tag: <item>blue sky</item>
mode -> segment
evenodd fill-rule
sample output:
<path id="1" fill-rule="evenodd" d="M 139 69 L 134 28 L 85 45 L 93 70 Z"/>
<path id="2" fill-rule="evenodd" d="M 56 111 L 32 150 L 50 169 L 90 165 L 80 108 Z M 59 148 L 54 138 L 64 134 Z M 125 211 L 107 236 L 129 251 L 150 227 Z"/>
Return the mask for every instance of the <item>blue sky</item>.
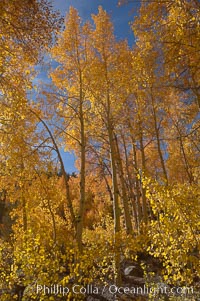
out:
<path id="1" fill-rule="evenodd" d="M 121 39 L 127 38 L 131 47 L 134 41 L 134 36 L 129 26 L 129 22 L 133 20 L 137 12 L 137 8 L 139 7 L 139 1 L 134 4 L 132 3 L 118 7 L 118 0 L 53 0 L 53 4 L 55 8 L 59 10 L 64 17 L 71 6 L 75 7 L 79 12 L 79 14 L 83 20 L 83 21 L 91 19 L 91 14 L 98 14 L 98 6 L 102 6 L 107 12 L 111 17 L 111 19 L 114 25 L 116 38 Z"/>

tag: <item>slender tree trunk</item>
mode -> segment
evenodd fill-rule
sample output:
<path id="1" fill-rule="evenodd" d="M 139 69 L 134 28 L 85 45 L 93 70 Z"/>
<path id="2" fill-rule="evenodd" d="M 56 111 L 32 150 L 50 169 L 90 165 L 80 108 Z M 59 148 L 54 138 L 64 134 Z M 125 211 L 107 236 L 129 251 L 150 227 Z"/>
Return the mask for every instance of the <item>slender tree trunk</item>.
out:
<path id="1" fill-rule="evenodd" d="M 138 168 L 137 159 L 135 143 L 132 137 L 132 143 L 133 159 L 134 173 L 135 177 L 135 181 L 136 201 L 137 208 L 138 226 L 138 230 L 139 232 L 139 227 L 142 220 L 142 213 L 140 200 L 141 198 L 141 193 L 139 180 L 138 175 L 139 171 Z"/>
<path id="2" fill-rule="evenodd" d="M 113 201 L 114 224 L 114 245 L 115 249 L 114 258 L 115 267 L 114 270 L 115 276 L 114 274 L 116 286 L 117 284 L 118 286 L 121 282 L 120 261 L 120 229 L 121 231 L 120 222 L 120 218 L 119 197 L 119 191 L 117 179 L 116 160 L 115 140 L 112 125 L 110 113 L 110 100 L 109 91 L 107 91 L 107 126 L 109 142 L 110 149 L 111 165 L 112 179 Z"/>
<path id="3" fill-rule="evenodd" d="M 116 160 L 115 157 L 116 157 L 114 145 L 114 136 L 110 124 L 108 124 L 109 142 L 110 146 L 111 166 L 112 174 L 113 202 L 114 222 L 114 245 L 115 251 L 114 256 L 115 256 L 114 260 L 115 266 L 114 271 L 115 275 L 115 284 L 118 285 L 121 283 L 120 261 L 120 229 L 120 218 L 119 197 L 119 192 L 117 180 L 116 164 Z"/>
<path id="4" fill-rule="evenodd" d="M 83 103 L 83 99 L 82 82 L 81 73 L 80 76 L 80 113 L 79 111 L 80 117 L 79 115 L 80 120 L 81 138 L 81 162 L 80 181 L 80 198 L 79 211 L 79 215 L 77 218 L 77 238 L 79 251 L 82 252 L 82 241 L 83 227 L 83 223 L 85 207 L 85 161 L 86 153 L 85 155 L 86 150 L 85 141 L 85 129 L 84 120 Z"/>
<path id="5" fill-rule="evenodd" d="M 22 206 L 23 220 L 23 230 L 25 234 L 27 231 L 27 215 L 26 204 L 26 200 L 23 194 L 23 190 L 22 193 Z"/>
<path id="6" fill-rule="evenodd" d="M 190 185 L 194 180 L 193 176 L 190 170 L 190 168 L 187 157 L 185 151 L 183 141 L 182 135 L 180 130 L 178 126 L 178 125 L 177 123 L 176 127 L 179 134 L 180 146 L 180 147 L 183 157 L 184 164 L 185 168 L 188 178 Z"/>
<path id="7" fill-rule="evenodd" d="M 120 218 L 119 199 L 119 192 L 117 180 L 116 161 L 116 156 L 114 144 L 114 136 L 111 127 L 110 123 L 108 126 L 109 141 L 110 147 L 111 165 L 112 177 L 113 195 L 113 200 L 114 218 L 114 225 L 115 233 L 119 232 L 120 230 Z"/>
<path id="8" fill-rule="evenodd" d="M 22 211 L 23 228 L 24 233 L 26 234 L 27 232 L 28 221 L 27 214 L 27 203 L 26 199 L 24 195 L 25 189 L 25 184 L 24 169 L 24 165 L 23 156 L 21 153 L 21 159 L 20 157 L 21 163 L 21 172 L 20 179 L 22 184 L 21 189 L 21 195 Z M 23 152 L 23 150 L 20 151 Z"/>
<path id="9" fill-rule="evenodd" d="M 141 121 L 140 124 L 140 148 L 142 160 L 142 175 L 139 176 L 143 177 L 146 173 L 146 168 L 145 151 L 143 141 L 143 130 L 141 126 Z M 143 216 L 143 220 L 146 224 L 148 220 L 147 206 L 146 191 L 146 190 L 143 185 L 142 181 L 141 180 L 141 184 L 142 200 Z"/>
<path id="10" fill-rule="evenodd" d="M 133 178 L 131 176 L 130 170 L 129 168 L 128 155 L 127 151 L 126 142 L 124 137 L 123 134 L 121 134 L 123 142 L 124 149 L 125 155 L 126 170 L 128 178 L 128 188 L 131 201 L 133 212 L 134 217 L 135 221 L 135 227 L 139 232 L 139 226 L 138 213 L 136 207 L 137 200 L 133 190 L 134 183 L 133 182 Z"/>
<path id="11" fill-rule="evenodd" d="M 124 178 L 124 174 L 123 170 L 122 161 L 120 157 L 120 153 L 117 138 L 115 134 L 116 157 L 116 161 L 118 169 L 119 177 L 121 183 L 122 195 L 122 201 L 124 209 L 124 213 L 126 229 L 127 234 L 133 234 L 133 230 L 130 213 L 128 199 L 126 191 L 126 186 Z"/>
<path id="12" fill-rule="evenodd" d="M 152 94 L 154 92 L 151 92 L 152 108 L 153 116 L 154 126 L 156 137 L 157 144 L 159 157 L 160 157 L 160 160 L 163 172 L 164 178 L 166 182 L 167 185 L 168 183 L 168 178 L 166 169 L 164 160 L 161 148 L 160 137 L 160 135 L 158 127 L 156 111 L 155 106 L 154 98 Z"/>

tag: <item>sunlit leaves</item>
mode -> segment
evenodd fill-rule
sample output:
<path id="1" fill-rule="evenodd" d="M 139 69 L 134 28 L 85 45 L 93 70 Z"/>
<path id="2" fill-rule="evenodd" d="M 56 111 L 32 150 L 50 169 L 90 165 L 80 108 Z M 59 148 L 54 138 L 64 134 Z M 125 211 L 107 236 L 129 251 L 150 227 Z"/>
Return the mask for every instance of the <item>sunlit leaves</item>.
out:
<path id="1" fill-rule="evenodd" d="M 148 184 L 147 196 L 150 202 L 155 219 L 151 221 L 149 228 L 149 234 L 151 238 L 151 244 L 148 249 L 151 255 L 162 259 L 164 268 L 163 270 L 164 278 L 166 281 L 178 283 L 191 283 L 194 277 L 199 274 L 198 260 L 199 244 L 199 208 L 199 188 L 195 186 L 179 185 L 165 188 L 157 184 Z"/>

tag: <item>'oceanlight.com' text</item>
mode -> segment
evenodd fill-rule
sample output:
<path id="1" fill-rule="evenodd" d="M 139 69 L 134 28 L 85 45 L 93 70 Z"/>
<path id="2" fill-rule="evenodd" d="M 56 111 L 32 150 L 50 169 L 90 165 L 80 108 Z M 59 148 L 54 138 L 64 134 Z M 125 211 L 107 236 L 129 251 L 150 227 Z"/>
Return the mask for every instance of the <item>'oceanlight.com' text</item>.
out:
<path id="1" fill-rule="evenodd" d="M 121 286 L 119 287 L 115 285 L 105 285 L 102 287 L 98 287 L 91 284 L 84 286 L 77 284 L 73 285 L 72 287 L 64 286 L 58 284 L 54 284 L 49 286 L 43 285 L 38 285 L 37 283 L 36 290 L 36 294 L 51 295 L 60 295 L 64 296 L 69 294 L 69 293 L 86 295 L 90 294 L 103 295 L 105 291 L 113 295 L 119 294 L 120 295 L 124 294 L 127 295 L 156 295 L 160 294 L 171 295 L 187 295 L 194 294 L 193 287 L 173 287 L 171 288 L 165 285 L 161 287 L 157 286 L 150 287 L 145 285 L 141 287 L 133 287 Z"/>

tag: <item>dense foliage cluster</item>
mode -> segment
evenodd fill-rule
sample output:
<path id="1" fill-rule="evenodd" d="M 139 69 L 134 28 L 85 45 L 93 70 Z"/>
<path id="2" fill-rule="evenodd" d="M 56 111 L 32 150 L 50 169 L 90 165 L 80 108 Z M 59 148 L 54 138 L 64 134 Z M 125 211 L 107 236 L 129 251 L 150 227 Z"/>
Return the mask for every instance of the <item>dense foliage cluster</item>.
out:
<path id="1" fill-rule="evenodd" d="M 97 14 L 91 16 L 92 21 L 83 22 L 76 9 L 71 7 L 65 18 L 64 30 L 61 31 L 62 19 L 52 9 L 48 1 L 38 0 L 9 1 L 3 0 L 0 5 L 0 159 L 0 300 L 80 300 L 86 297 L 82 294 L 73 295 L 72 290 L 64 297 L 60 294 L 44 294 L 36 291 L 36 284 L 50 286 L 54 284 L 66 286 L 94 284 L 98 286 L 108 283 L 121 284 L 121 266 L 124 259 L 137 261 L 140 255 L 158 259 L 160 264 L 159 278 L 169 285 L 185 286 L 197 284 L 200 276 L 199 261 L 200 205 L 199 201 L 200 147 L 198 139 L 200 135 L 199 113 L 200 103 L 200 7 L 199 1 L 141 1 L 139 13 L 131 25 L 135 36 L 135 44 L 131 49 L 127 42 L 116 40 L 109 15 L 100 6 Z M 34 86 L 35 71 L 34 67 L 46 52 L 56 63 L 56 67 L 49 70 L 50 84 Z M 75 153 L 77 173 L 69 175 L 61 153 L 62 148 Z M 143 263 L 147 281 L 152 277 Z"/>

